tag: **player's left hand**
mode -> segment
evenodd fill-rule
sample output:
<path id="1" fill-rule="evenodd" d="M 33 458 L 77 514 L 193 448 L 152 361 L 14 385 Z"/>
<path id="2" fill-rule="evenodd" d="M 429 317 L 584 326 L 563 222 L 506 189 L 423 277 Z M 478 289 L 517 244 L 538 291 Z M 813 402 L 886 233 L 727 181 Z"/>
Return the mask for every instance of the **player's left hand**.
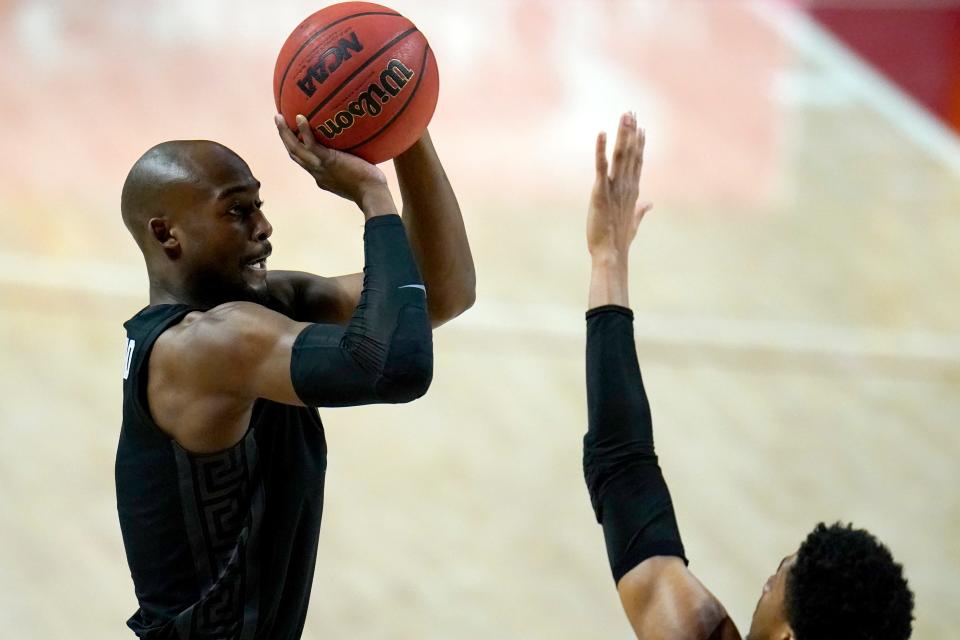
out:
<path id="1" fill-rule="evenodd" d="M 637 127 L 636 115 L 629 111 L 621 117 L 611 165 L 608 166 L 606 154 L 606 133 L 598 134 L 596 149 L 596 176 L 590 203 L 587 224 L 587 242 L 590 253 L 596 259 L 625 260 L 642 218 L 653 206 L 648 202 L 637 203 L 645 142 L 645 131 Z"/>
<path id="2" fill-rule="evenodd" d="M 320 188 L 353 201 L 363 208 L 363 202 L 371 192 L 379 192 L 387 189 L 386 177 L 379 168 L 354 155 L 325 147 L 316 140 L 307 119 L 301 115 L 296 117 L 300 139 L 287 125 L 282 115 L 276 114 L 275 121 L 279 134 L 291 159 L 307 171 L 313 177 Z"/>

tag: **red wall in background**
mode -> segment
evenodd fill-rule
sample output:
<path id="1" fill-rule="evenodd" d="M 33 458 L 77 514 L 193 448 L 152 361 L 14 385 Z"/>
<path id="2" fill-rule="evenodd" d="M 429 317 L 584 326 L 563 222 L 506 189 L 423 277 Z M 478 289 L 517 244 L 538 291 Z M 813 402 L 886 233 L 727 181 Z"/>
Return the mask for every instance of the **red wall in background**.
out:
<path id="1" fill-rule="evenodd" d="M 960 3 L 934 3 L 919 8 L 910 0 L 902 0 L 898 9 L 895 2 L 886 2 L 883 7 L 855 7 L 817 6 L 816 1 L 808 9 L 818 21 L 927 108 L 960 132 Z"/>

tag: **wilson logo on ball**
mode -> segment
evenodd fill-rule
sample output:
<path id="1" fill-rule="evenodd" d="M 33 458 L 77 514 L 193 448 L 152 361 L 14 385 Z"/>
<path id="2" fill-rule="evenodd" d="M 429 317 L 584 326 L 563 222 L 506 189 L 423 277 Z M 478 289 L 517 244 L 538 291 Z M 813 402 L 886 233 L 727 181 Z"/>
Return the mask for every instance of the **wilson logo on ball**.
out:
<path id="1" fill-rule="evenodd" d="M 276 107 L 288 126 L 296 130 L 297 115 L 305 116 L 316 141 L 327 147 L 355 155 L 374 164 L 397 157 L 422 139 L 436 107 L 439 88 L 437 62 L 426 38 L 411 21 L 391 8 L 368 2 L 351 1 L 330 5 L 308 16 L 295 27 L 281 48 L 274 69 L 273 90 Z"/>
<path id="2" fill-rule="evenodd" d="M 318 61 L 307 69 L 305 75 L 296 84 L 307 97 L 313 96 L 317 89 L 316 83 L 322 84 L 347 60 L 351 58 L 351 51 L 360 52 L 364 49 L 355 31 L 350 33 L 350 39 L 341 38 L 337 44 L 320 54 Z"/>
<path id="3" fill-rule="evenodd" d="M 384 104 L 401 92 L 415 73 L 399 60 L 393 58 L 387 65 L 386 69 L 380 74 L 379 83 L 373 83 L 343 110 L 339 112 L 331 119 L 327 120 L 316 128 L 324 137 L 331 140 L 354 125 L 356 119 L 367 115 L 375 117 L 381 113 Z"/>

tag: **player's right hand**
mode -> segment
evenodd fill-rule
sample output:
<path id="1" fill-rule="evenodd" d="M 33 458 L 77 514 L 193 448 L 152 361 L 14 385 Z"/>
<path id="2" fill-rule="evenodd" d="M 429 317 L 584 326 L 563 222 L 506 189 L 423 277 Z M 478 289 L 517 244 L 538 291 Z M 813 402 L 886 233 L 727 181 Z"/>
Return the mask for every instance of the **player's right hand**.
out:
<path id="1" fill-rule="evenodd" d="M 589 251 L 594 259 L 621 261 L 625 260 L 631 243 L 635 237 L 639 223 L 652 206 L 648 201 L 637 204 L 645 141 L 645 132 L 638 128 L 635 114 L 628 112 L 621 117 L 611 164 L 608 168 L 606 153 L 606 134 L 602 132 L 598 135 L 596 147 L 596 177 L 589 208 L 587 228 L 587 242 Z"/>
<path id="2" fill-rule="evenodd" d="M 367 216 L 396 213 L 396 207 L 389 192 L 385 175 L 379 168 L 354 155 L 328 148 L 317 142 L 306 118 L 300 114 L 296 118 L 300 139 L 287 125 L 282 115 L 277 114 L 274 122 L 291 159 L 307 171 L 313 177 L 320 188 L 355 202 Z"/>

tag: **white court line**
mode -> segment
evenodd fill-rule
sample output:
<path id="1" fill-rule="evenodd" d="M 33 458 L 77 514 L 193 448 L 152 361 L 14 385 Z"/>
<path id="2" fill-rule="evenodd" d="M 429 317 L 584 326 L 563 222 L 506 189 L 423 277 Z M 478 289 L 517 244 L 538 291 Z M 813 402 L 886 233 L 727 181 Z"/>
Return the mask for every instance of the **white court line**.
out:
<path id="1" fill-rule="evenodd" d="M 676 347 L 700 346 L 737 350 L 758 350 L 797 355 L 920 360 L 952 367 L 960 366 L 960 334 L 935 332 L 919 329 L 891 329 L 818 323 L 800 323 L 743 319 L 704 315 L 669 315 L 637 312 L 635 326 L 638 339 Z M 32 290 L 42 289 L 100 296 L 146 299 L 147 282 L 144 270 L 123 265 L 100 262 L 77 262 L 31 255 L 0 252 L 0 286 L 17 286 Z M 483 296 L 476 306 L 454 321 L 456 329 L 535 335 L 566 340 L 583 340 L 585 307 L 514 302 Z M 30 274 L 28 279 L 15 274 Z"/>
<path id="2" fill-rule="evenodd" d="M 886 118 L 889 123 L 931 156 L 939 160 L 960 177 L 960 137 L 948 127 L 853 52 L 802 10 L 777 0 L 754 0 L 748 4 L 753 12 L 798 50 L 824 67 L 834 81 Z"/>
<path id="3" fill-rule="evenodd" d="M 699 346 L 725 349 L 774 352 L 790 355 L 824 357 L 918 360 L 951 368 L 960 367 L 960 334 L 937 332 L 920 329 L 891 329 L 863 326 L 742 319 L 705 315 L 669 315 L 635 311 L 635 333 L 638 339 L 668 346 L 684 347 Z M 560 305 L 522 304 L 485 298 L 454 322 L 458 328 L 490 331 L 513 332 L 582 341 L 585 335 L 584 307 L 574 308 Z"/>

